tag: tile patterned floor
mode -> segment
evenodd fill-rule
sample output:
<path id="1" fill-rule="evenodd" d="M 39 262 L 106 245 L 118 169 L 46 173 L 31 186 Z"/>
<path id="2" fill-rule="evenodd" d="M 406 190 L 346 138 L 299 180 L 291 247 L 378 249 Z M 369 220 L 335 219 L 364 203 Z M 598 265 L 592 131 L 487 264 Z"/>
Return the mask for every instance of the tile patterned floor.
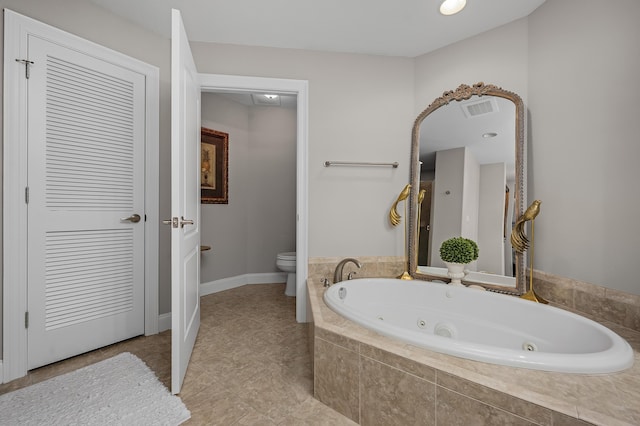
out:
<path id="1" fill-rule="evenodd" d="M 295 323 L 295 299 L 284 296 L 284 284 L 267 284 L 263 285 L 249 285 L 201 297 L 201 326 L 180 396 L 193 415 L 186 425 L 354 425 L 355 423 L 314 399 L 312 390 L 313 380 L 307 342 L 307 325 Z M 0 386 L 0 394 L 59 375 L 127 351 L 144 360 L 166 386 L 170 387 L 170 330 L 157 335 L 132 339 L 32 371 L 25 377 Z"/>

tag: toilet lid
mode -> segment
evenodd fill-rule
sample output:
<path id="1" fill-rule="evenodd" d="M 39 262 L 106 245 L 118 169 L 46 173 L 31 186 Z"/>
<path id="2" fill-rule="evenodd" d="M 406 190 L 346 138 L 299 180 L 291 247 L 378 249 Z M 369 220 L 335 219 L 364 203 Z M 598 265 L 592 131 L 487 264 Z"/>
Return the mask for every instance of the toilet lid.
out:
<path id="1" fill-rule="evenodd" d="M 296 258 L 296 252 L 287 252 L 283 253 L 279 253 L 277 256 L 278 259 L 289 260 L 295 260 Z"/>

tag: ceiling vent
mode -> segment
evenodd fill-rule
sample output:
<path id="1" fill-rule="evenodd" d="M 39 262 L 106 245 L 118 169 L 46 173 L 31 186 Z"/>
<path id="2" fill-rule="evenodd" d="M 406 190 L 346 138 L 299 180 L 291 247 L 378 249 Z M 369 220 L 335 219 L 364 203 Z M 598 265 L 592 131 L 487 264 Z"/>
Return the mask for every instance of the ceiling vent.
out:
<path id="1" fill-rule="evenodd" d="M 481 116 L 498 112 L 498 107 L 495 98 L 491 97 L 485 99 L 470 101 L 472 102 L 466 102 L 461 106 L 466 118 L 469 118 Z"/>
<path id="2" fill-rule="evenodd" d="M 280 96 L 271 94 L 251 94 L 252 100 L 254 105 L 263 106 L 281 106 Z"/>

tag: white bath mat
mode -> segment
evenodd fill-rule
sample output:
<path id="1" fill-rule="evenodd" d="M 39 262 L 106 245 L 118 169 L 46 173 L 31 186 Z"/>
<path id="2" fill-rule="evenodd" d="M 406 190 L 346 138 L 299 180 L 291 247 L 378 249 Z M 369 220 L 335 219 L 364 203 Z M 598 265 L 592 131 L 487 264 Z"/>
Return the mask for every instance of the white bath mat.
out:
<path id="1" fill-rule="evenodd" d="M 63 375 L 0 396 L 0 425 L 178 425 L 190 418 L 190 413 L 180 399 L 172 395 L 151 370 L 137 357 L 129 353 L 123 353 L 114 357 Z"/>

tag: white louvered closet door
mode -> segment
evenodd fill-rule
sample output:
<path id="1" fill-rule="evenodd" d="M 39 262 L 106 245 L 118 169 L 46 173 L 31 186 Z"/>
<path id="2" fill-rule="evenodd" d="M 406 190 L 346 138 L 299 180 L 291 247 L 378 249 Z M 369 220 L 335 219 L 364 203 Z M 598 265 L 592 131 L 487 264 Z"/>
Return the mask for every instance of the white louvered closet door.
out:
<path id="1" fill-rule="evenodd" d="M 28 40 L 29 59 L 33 61 L 28 82 L 29 131 L 28 136 L 28 173 L 29 191 L 28 214 L 28 302 L 29 316 L 28 339 L 28 369 L 34 368 L 117 342 L 144 333 L 144 131 L 145 109 L 144 76 L 31 35 Z M 135 214 L 142 216 L 138 223 L 123 219 Z"/>

